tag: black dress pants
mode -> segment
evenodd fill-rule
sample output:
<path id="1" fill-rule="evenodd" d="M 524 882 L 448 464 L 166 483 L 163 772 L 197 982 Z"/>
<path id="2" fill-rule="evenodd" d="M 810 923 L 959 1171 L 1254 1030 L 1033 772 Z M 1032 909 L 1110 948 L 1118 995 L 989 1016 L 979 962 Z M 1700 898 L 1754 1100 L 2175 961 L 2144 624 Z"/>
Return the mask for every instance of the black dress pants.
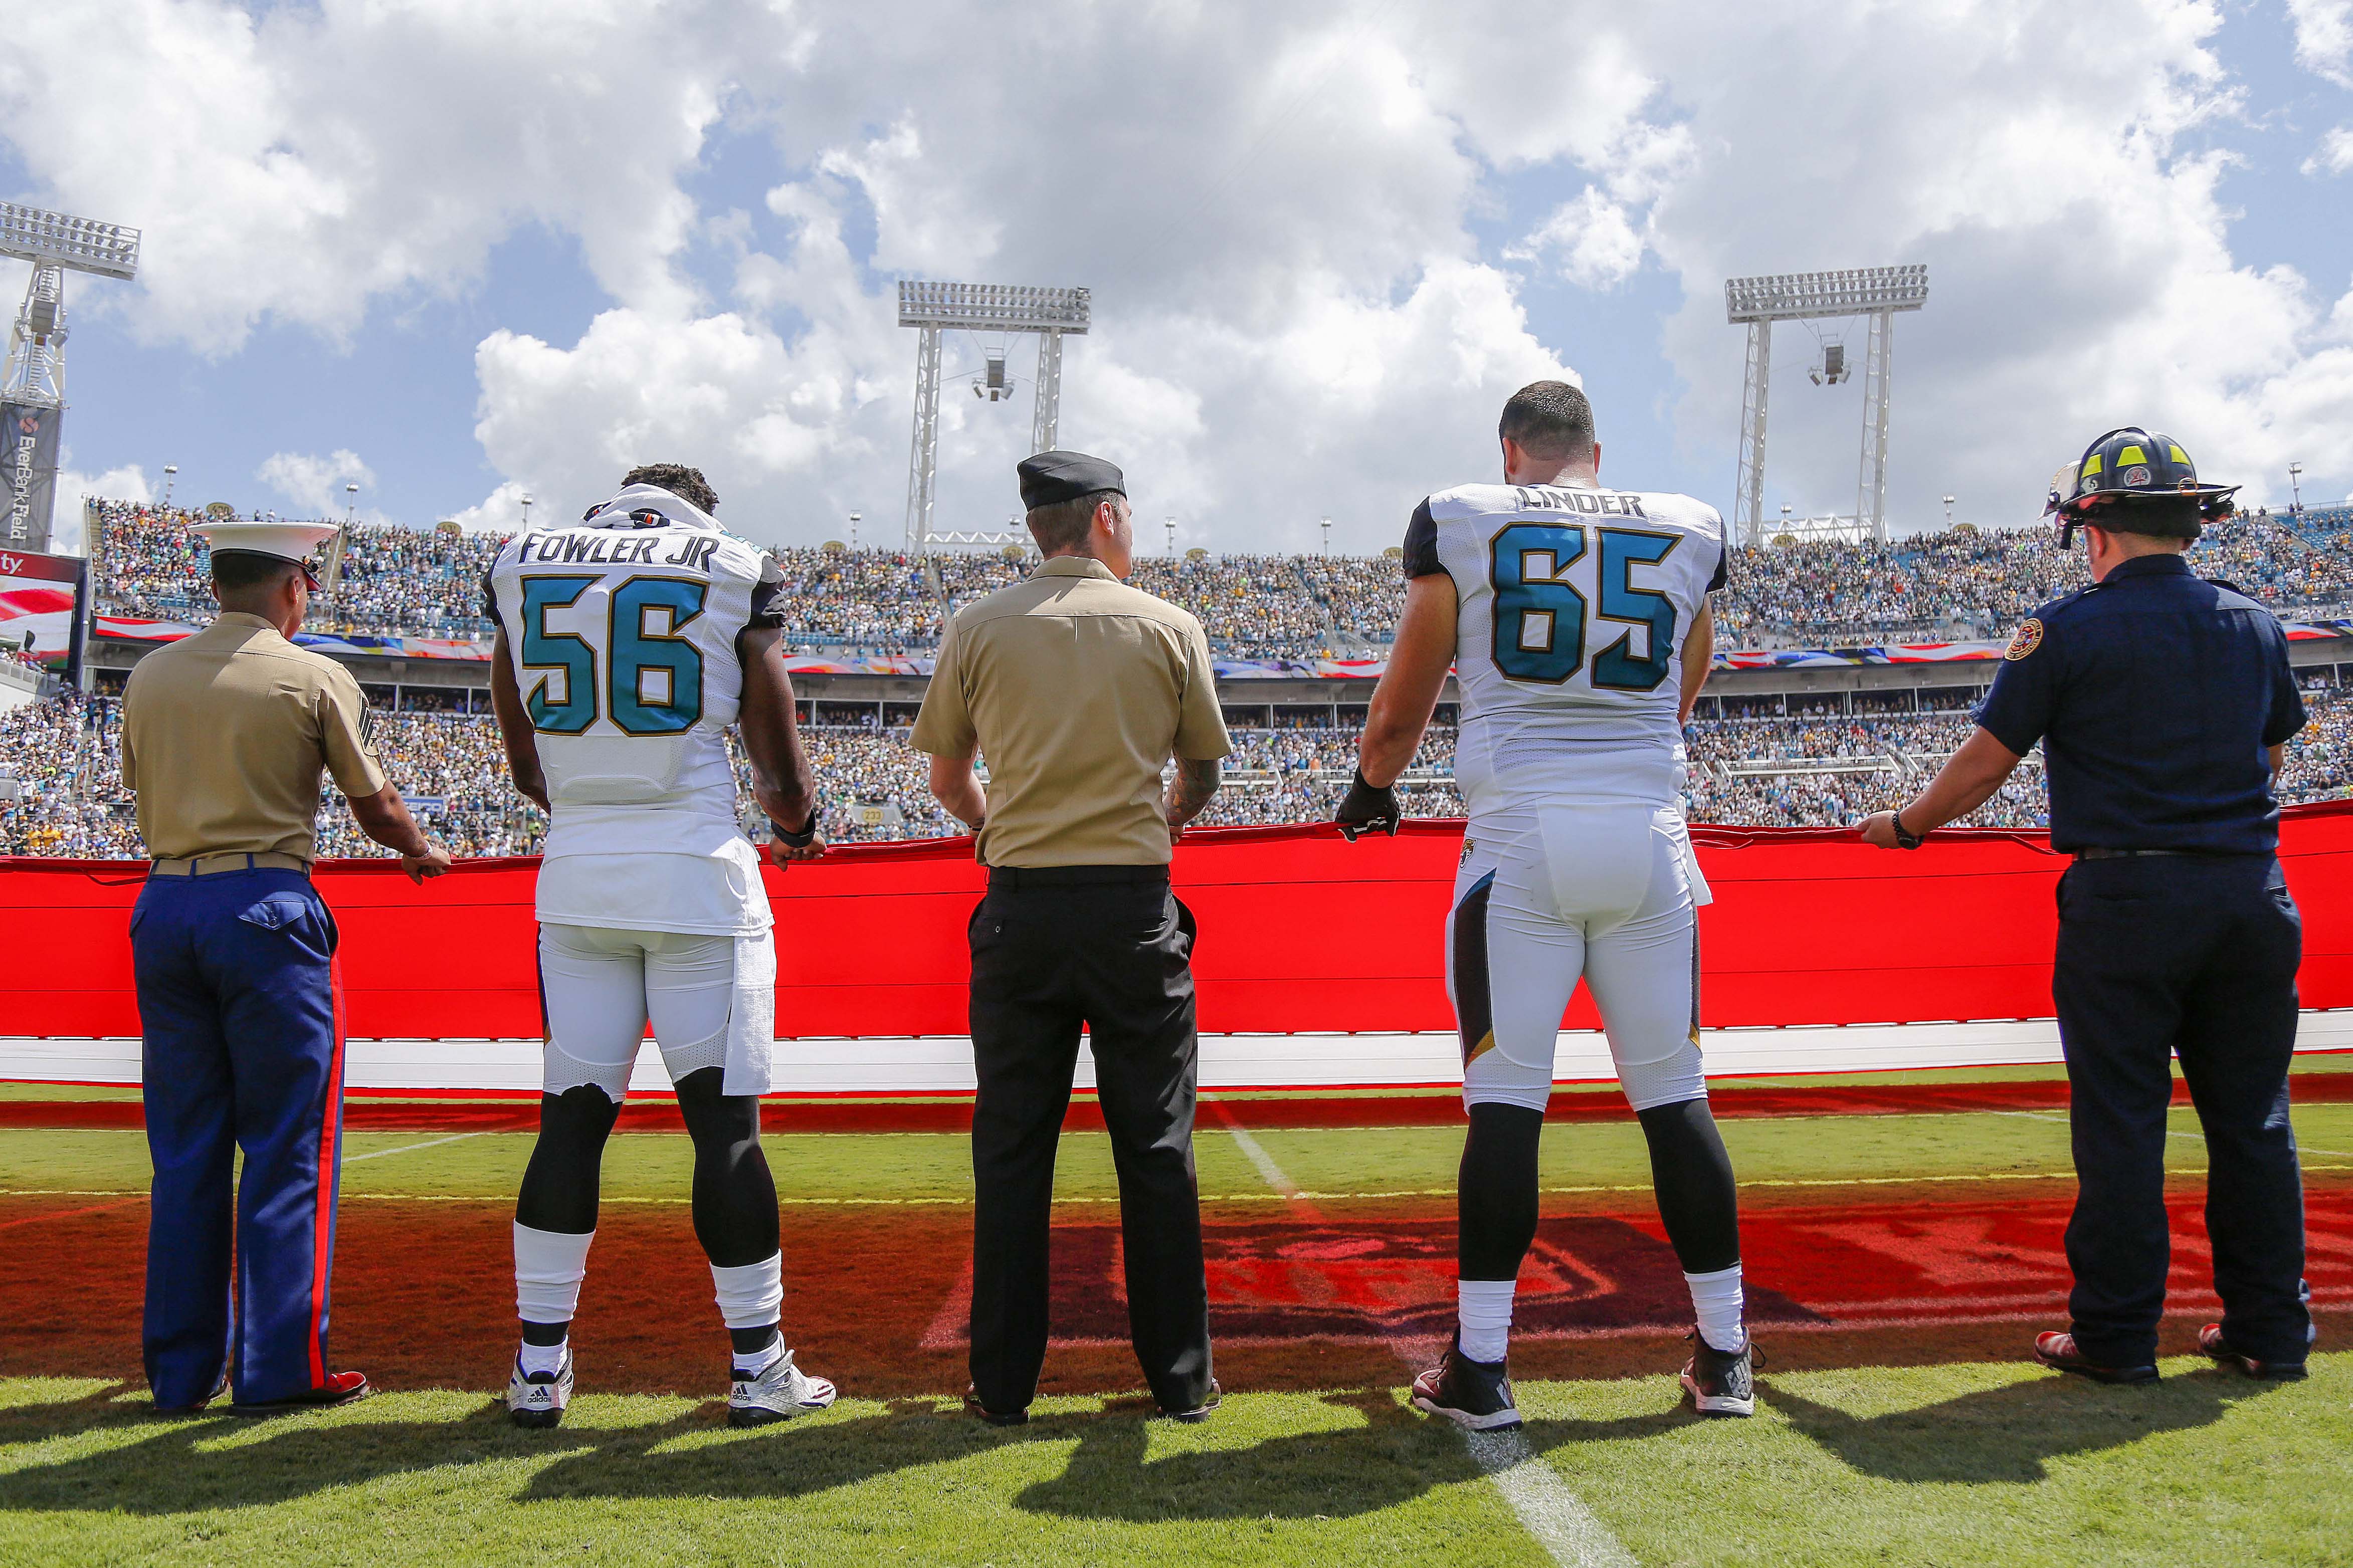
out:
<path id="1" fill-rule="evenodd" d="M 1089 1032 L 1120 1191 L 1125 1277 L 1133 1344 L 1149 1386 L 1163 1407 L 1181 1411 L 1202 1404 L 1212 1384 L 1206 1285 L 1193 1152 L 1198 1044 L 1190 961 L 1194 924 L 1158 868 L 1107 867 L 993 871 L 990 890 L 972 916 L 970 1020 L 978 1080 L 972 1142 L 976 1194 L 970 1373 L 983 1406 L 1000 1413 L 1024 1409 L 1035 1395 L 1049 1334 L 1049 1239 L 1054 1163 L 1084 1023 Z"/>
<path id="2" fill-rule="evenodd" d="M 2209 1174 L 2206 1219 L 2224 1332 L 2235 1351 L 2264 1360 L 2300 1363 L 2306 1356 L 2309 1321 L 2304 1293 L 2305 1239 L 2298 1157 L 2289 1116 L 2288 1074 L 2299 1016 L 2295 983 L 2301 951 L 2301 919 L 2274 858 L 2170 856 L 2078 861 L 2062 879 L 2054 997 L 2071 1088 L 2071 1131 L 2080 1194 L 2066 1235 L 2073 1335 L 2085 1356 L 2107 1365 L 2143 1365 L 2154 1361 L 2169 1260 L 2169 1231 L 2162 1196 L 2173 1057 L 2177 1056 L 2202 1130 Z M 2185 1144 L 2180 1162 L 2196 1163 L 2200 1151 Z"/>

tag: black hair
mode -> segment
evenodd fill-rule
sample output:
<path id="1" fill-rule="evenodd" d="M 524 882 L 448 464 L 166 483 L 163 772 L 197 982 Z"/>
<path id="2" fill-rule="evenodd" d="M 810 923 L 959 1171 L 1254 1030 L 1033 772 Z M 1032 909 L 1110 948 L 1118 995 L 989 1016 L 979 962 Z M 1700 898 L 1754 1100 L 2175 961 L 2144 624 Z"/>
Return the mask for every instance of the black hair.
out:
<path id="1" fill-rule="evenodd" d="M 2203 506 L 2197 498 L 2158 495 L 2111 500 L 2092 507 L 2084 521 L 2085 524 L 2111 531 L 2193 542 L 2200 536 L 2203 524 Z"/>
<path id="2" fill-rule="evenodd" d="M 216 589 L 236 592 L 260 586 L 273 586 L 281 575 L 301 570 L 300 563 L 274 554 L 241 550 L 215 550 L 210 556 L 211 577 Z"/>
<path id="3" fill-rule="evenodd" d="M 1523 387 L 1507 401 L 1499 422 L 1499 436 L 1512 440 L 1537 458 L 1556 460 L 1573 460 L 1589 455 L 1596 437 L 1590 403 L 1579 388 L 1560 381 L 1540 381 Z"/>
<path id="4" fill-rule="evenodd" d="M 1103 489 L 1071 500 L 1051 503 L 1029 510 L 1025 520 L 1042 554 L 1050 555 L 1074 550 L 1087 539 L 1097 508 L 1106 500 L 1124 501 L 1122 491 Z"/>
<path id="5" fill-rule="evenodd" d="M 700 468 L 672 463 L 657 463 L 635 467 L 623 478 L 625 487 L 643 483 L 665 489 L 707 513 L 714 513 L 720 502 Z"/>

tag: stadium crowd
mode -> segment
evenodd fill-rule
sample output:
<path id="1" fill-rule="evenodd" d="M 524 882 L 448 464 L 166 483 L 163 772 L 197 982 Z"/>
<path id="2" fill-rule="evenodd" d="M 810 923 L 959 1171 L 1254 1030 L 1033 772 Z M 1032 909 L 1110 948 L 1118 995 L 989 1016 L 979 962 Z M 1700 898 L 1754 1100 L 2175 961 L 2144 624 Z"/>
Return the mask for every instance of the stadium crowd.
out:
<path id="1" fill-rule="evenodd" d="M 1901 797 L 1968 735 L 1967 712 L 1849 714 L 1803 712 L 1697 718 L 1685 732 L 1690 763 L 1684 798 L 1693 821 L 1741 826 L 1843 826 Z M 143 854 L 119 771 L 118 700 L 70 691 L 0 714 L 0 854 L 135 859 Z M 493 721 L 485 714 L 403 712 L 380 714 L 376 737 L 388 768 L 436 837 L 462 857 L 536 853 L 545 818 L 512 792 Z M 839 843 L 946 836 L 962 831 L 929 797 L 925 759 L 907 745 L 905 730 L 825 725 L 804 731 L 825 801 L 825 837 Z M 1356 745 L 1352 730 L 1237 729 L 1224 784 L 1200 826 L 1265 825 L 1328 819 L 1346 790 Z M 2353 792 L 2353 694 L 2332 688 L 2307 692 L 2312 722 L 2290 745 L 2281 794 L 2287 800 L 2320 799 Z M 1453 730 L 1433 729 L 1407 773 L 1403 793 L 1411 816 L 1456 817 L 1464 809 L 1452 781 Z M 1969 820 L 1973 825 L 2033 828 L 2048 824 L 2041 769 L 2030 765 Z M 361 835 L 339 799 L 329 798 L 319 818 L 322 856 L 385 854 Z M 758 826 L 746 774 L 740 774 L 746 826 Z"/>
<path id="2" fill-rule="evenodd" d="M 1966 526 L 1876 545 L 1804 543 L 1736 550 L 1727 589 L 1715 601 L 1723 647 L 1844 646 L 1897 640 L 1949 640 L 1998 637 L 2041 603 L 2083 583 L 2082 552 L 2060 553 L 2046 529 L 1980 531 Z M 1198 614 L 1219 654 L 1231 658 L 1316 658 L 1367 653 L 1388 637 L 1403 598 L 1395 551 L 1374 556 L 1140 555 L 1133 582 Z M 923 560 L 894 552 L 829 547 L 780 549 L 791 647 L 803 654 L 901 655 L 932 650 L 953 608 L 1017 579 L 1029 566 L 1019 554 L 944 552 Z M 337 592 L 313 601 L 316 629 L 459 637 L 486 637 L 479 583 L 503 538 L 364 524 L 352 531 Z M 2234 582 L 2293 619 L 2353 616 L 2353 507 L 2284 515 L 2258 514 L 2213 525 L 2191 556 L 2199 571 Z M 203 544 L 188 531 L 197 515 L 109 500 L 100 503 L 99 602 L 110 613 L 182 621 L 208 619 Z"/>

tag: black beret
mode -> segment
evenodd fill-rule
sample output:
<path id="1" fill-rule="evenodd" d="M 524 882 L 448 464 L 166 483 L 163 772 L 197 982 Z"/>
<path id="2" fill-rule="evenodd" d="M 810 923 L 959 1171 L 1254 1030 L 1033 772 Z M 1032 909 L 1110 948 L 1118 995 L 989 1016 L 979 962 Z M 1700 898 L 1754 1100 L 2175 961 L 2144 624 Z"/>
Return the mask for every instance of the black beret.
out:
<path id="1" fill-rule="evenodd" d="M 1026 511 L 1108 490 L 1125 496 L 1124 475 L 1116 465 L 1084 454 L 1060 450 L 1039 453 L 1018 464 L 1020 495 Z"/>

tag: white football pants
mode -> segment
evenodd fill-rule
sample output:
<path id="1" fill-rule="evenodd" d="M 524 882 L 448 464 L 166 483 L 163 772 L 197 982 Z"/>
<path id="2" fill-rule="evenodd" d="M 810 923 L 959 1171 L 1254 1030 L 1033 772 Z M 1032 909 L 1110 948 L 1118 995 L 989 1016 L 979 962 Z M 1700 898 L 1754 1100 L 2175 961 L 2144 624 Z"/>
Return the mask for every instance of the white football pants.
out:
<path id="1" fill-rule="evenodd" d="M 739 963 L 757 964 L 774 951 L 771 933 L 747 938 L 546 924 L 540 929 L 541 984 L 547 1027 L 544 1091 L 552 1095 L 593 1083 L 617 1103 L 622 1102 L 649 1019 L 672 1082 L 703 1068 L 725 1067 L 735 1004 Z M 764 967 L 773 984 L 773 957 Z"/>
<path id="2" fill-rule="evenodd" d="M 1636 1110 L 1702 1098 L 1706 1094 L 1698 1040 L 1698 956 L 1694 896 L 1677 811 L 1638 805 L 1518 807 L 1472 818 L 1447 927 L 1448 984 L 1463 1044 L 1465 1103 L 1507 1103 L 1542 1111 L 1551 1093 L 1556 1045 L 1565 1010 L 1581 976 L 1599 1007 L 1622 1089 Z"/>

